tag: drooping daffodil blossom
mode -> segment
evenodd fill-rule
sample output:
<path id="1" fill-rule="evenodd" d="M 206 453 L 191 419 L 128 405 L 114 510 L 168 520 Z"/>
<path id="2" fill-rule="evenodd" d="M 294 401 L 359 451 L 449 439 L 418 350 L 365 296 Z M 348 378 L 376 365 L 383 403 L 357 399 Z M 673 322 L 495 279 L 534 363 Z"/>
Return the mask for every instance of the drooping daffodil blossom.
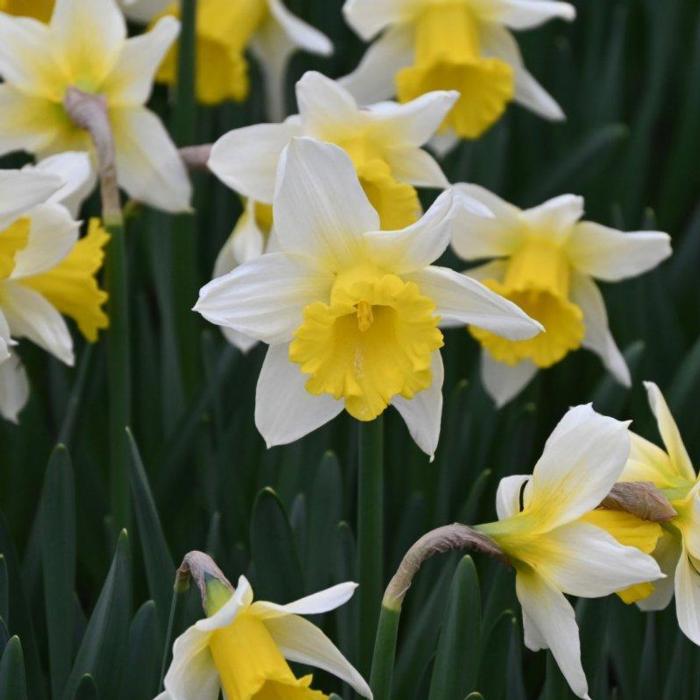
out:
<path id="1" fill-rule="evenodd" d="M 588 598 L 599 597 L 664 577 L 654 559 L 635 547 L 625 546 L 608 532 L 587 519 L 608 494 L 622 472 L 631 447 L 626 424 L 598 414 L 589 406 L 578 406 L 568 411 L 550 436 L 532 474 L 507 477 L 499 484 L 496 504 L 499 521 L 474 528 L 492 539 L 513 564 L 516 574 L 516 593 L 522 608 L 525 645 L 532 650 L 549 649 L 574 693 L 581 698 L 588 698 L 588 686 L 581 662 L 579 635 L 574 610 L 564 594 Z"/>
<path id="2" fill-rule="evenodd" d="M 496 217 L 489 219 L 467 215 L 470 223 L 455 231 L 452 242 L 455 253 L 465 261 L 492 261 L 467 270 L 466 274 L 513 301 L 545 326 L 546 332 L 528 341 L 512 342 L 480 329 L 469 329 L 483 346 L 482 377 L 486 389 L 500 407 L 508 402 L 528 384 L 539 370 L 557 364 L 571 351 L 584 347 L 598 354 L 605 366 L 621 384 L 630 386 L 629 370 L 611 334 L 603 296 L 594 280 L 615 282 L 639 275 L 655 267 L 671 254 L 670 238 L 666 233 L 651 231 L 626 233 L 581 219 L 584 213 L 584 198 L 565 194 L 532 209 L 521 210 L 477 185 L 457 185 L 460 190 L 489 207 Z"/>
<path id="3" fill-rule="evenodd" d="M 144 106 L 150 95 L 155 71 L 180 30 L 178 21 L 171 17 L 164 18 L 147 34 L 127 39 L 125 18 L 114 0 L 57 0 L 50 23 L 46 25 L 31 18 L 0 14 L 0 72 L 5 82 L 0 87 L 0 155 L 23 149 L 41 158 L 63 151 L 93 151 L 89 134 L 74 124 L 63 107 L 67 92 L 71 87 L 101 97 L 105 103 L 114 137 L 119 185 L 133 198 L 167 211 L 184 211 L 189 209 L 191 186 L 184 166 L 174 145 L 160 119 Z"/>
<path id="4" fill-rule="evenodd" d="M 287 64 L 297 49 L 325 57 L 333 53 L 333 45 L 325 35 L 290 12 L 283 0 L 198 0 L 196 23 L 196 91 L 198 100 L 205 104 L 213 105 L 229 100 L 240 102 L 246 100 L 250 92 L 249 67 L 246 51 L 250 50 L 262 69 L 265 83 L 269 120 L 282 120 L 285 115 L 285 81 Z M 169 0 L 138 0 L 125 8 L 126 15 L 140 21 L 154 21 L 166 14 L 180 16 L 180 2 Z M 157 72 L 157 81 L 175 85 L 177 78 L 177 47 L 169 53 Z"/>
<path id="5" fill-rule="evenodd" d="M 288 700 L 327 700 L 327 694 L 311 688 L 312 675 L 297 678 L 289 667 L 287 660 L 322 669 L 348 683 L 361 697 L 372 698 L 372 693 L 364 680 L 323 632 L 301 616 L 321 614 L 334 610 L 347 602 L 353 594 L 357 584 L 346 582 L 286 605 L 254 600 L 253 591 L 245 577 L 241 577 L 233 594 L 216 583 L 221 592 L 207 597 L 207 618 L 198 621 L 176 640 L 173 647 L 173 659 L 164 680 L 165 691 L 156 700 L 217 700 L 222 689 L 226 698 L 240 700 L 284 698 Z"/>
<path id="6" fill-rule="evenodd" d="M 194 309 L 212 322 L 270 344 L 257 385 L 255 421 L 268 446 L 289 443 L 327 423 L 344 409 L 360 421 L 369 421 L 380 415 L 390 403 L 398 409 L 419 447 L 432 456 L 439 436 L 442 401 L 443 368 L 439 348 L 444 344 L 439 325 L 471 323 L 514 338 L 529 338 L 541 329 L 515 305 L 463 275 L 431 264 L 447 247 L 453 226 L 470 200 L 447 190 L 418 222 L 398 231 L 380 231 L 379 217 L 362 188 L 350 158 L 339 147 L 305 138 L 293 139 L 282 155 L 273 206 L 275 236 L 279 252 L 269 252 L 206 284 Z"/>
<path id="7" fill-rule="evenodd" d="M 72 318 L 85 338 L 91 342 L 96 341 L 99 330 L 108 327 L 108 319 L 102 308 L 108 296 L 99 286 L 95 278 L 102 266 L 105 246 L 110 238 L 97 219 L 90 220 L 86 236 L 79 238 L 79 223 L 72 218 L 82 195 L 94 180 L 87 155 L 83 153 L 66 153 L 49 158 L 38 166 L 31 166 L 20 172 L 24 177 L 49 178 L 56 184 L 51 195 L 42 197 L 43 201 L 27 209 L 6 228 L 3 223 L 0 233 L 0 333 L 2 346 L 14 346 L 17 340 L 25 337 L 67 364 L 73 365 L 73 340 L 62 315 Z M 30 393 L 27 377 L 15 349 L 11 347 L 12 356 L 5 362 L 0 362 L 0 413 L 7 419 L 15 422 Z"/>
<path id="8" fill-rule="evenodd" d="M 559 120 L 565 118 L 559 106 L 526 69 L 516 41 L 510 31 L 534 28 L 553 18 L 575 19 L 575 8 L 566 2 L 542 0 L 345 0 L 344 14 L 351 27 L 366 41 L 375 40 L 354 72 L 342 80 L 344 84 L 363 104 L 397 96 L 402 103 L 434 90 L 456 90 L 462 95 L 443 123 L 443 134 L 449 135 L 443 147 L 453 145 L 457 138 L 476 138 L 500 118 L 509 102 L 513 100 L 546 119 Z"/>
<path id="9" fill-rule="evenodd" d="M 621 481 L 651 482 L 664 493 L 677 513 L 676 517 L 663 524 L 664 532 L 653 554 L 667 578 L 657 583 L 653 594 L 637 603 L 642 610 L 660 610 L 666 608 L 675 594 L 677 616 L 680 628 L 691 641 L 700 646 L 700 477 L 696 473 L 673 417 L 663 396 L 656 384 L 645 382 L 650 405 L 656 419 L 664 450 L 631 431 L 631 451 Z"/>
<path id="10" fill-rule="evenodd" d="M 307 72 L 296 85 L 296 93 L 300 113 L 279 124 L 263 124 L 240 128 L 227 133 L 214 144 L 208 164 L 213 173 L 227 185 L 243 196 L 262 204 L 272 204 L 277 170 L 282 151 L 292 138 L 304 136 L 335 144 L 344 150 L 351 159 L 369 200 L 380 216 L 382 228 L 397 229 L 415 222 L 422 213 L 415 186 L 445 189 L 449 183 L 436 161 L 422 147 L 432 136 L 458 96 L 455 92 L 435 92 L 403 105 L 388 102 L 360 109 L 352 96 L 336 82 L 316 72 Z"/>

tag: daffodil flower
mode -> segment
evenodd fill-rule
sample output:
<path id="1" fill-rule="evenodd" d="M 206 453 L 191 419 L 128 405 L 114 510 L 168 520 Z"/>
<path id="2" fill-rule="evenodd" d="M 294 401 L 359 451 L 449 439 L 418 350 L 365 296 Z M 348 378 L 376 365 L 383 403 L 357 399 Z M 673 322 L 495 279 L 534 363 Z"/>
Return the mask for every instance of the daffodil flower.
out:
<path id="1" fill-rule="evenodd" d="M 227 100 L 244 101 L 250 93 L 248 61 L 245 53 L 249 48 L 263 70 L 270 119 L 279 120 L 285 117 L 285 79 L 288 62 L 296 50 L 303 50 L 316 55 L 327 56 L 333 53 L 333 45 L 325 35 L 290 12 L 282 0 L 198 0 L 196 23 L 196 91 L 198 100 L 205 104 L 217 104 Z M 180 3 L 169 0 L 138 0 L 125 7 L 126 14 L 138 21 L 151 21 L 164 14 L 180 16 Z M 159 69 L 156 80 L 173 85 L 177 78 L 177 49 L 172 49 Z"/>
<path id="2" fill-rule="evenodd" d="M 676 517 L 663 525 L 664 534 L 653 554 L 667 578 L 657 583 L 653 594 L 637 603 L 642 610 L 661 610 L 668 606 L 675 593 L 677 618 L 682 631 L 695 644 L 700 645 L 700 478 L 696 473 L 669 408 L 657 385 L 651 382 L 645 382 L 649 403 L 655 416 L 665 451 L 631 431 L 631 453 L 620 480 L 651 482 L 664 493 L 677 513 Z"/>
<path id="3" fill-rule="evenodd" d="M 119 184 L 131 197 L 167 211 L 183 211 L 189 208 L 191 188 L 186 171 L 175 147 L 159 118 L 144 106 L 151 92 L 154 74 L 163 56 L 178 34 L 179 24 L 173 17 L 164 17 L 150 33 L 127 40 L 124 16 L 114 0 L 57 0 L 49 25 L 33 19 L 0 14 L 0 72 L 5 82 L 0 88 L 0 154 L 25 149 L 41 158 L 63 151 L 92 151 L 89 134 L 75 125 L 66 113 L 63 102 L 70 87 L 104 98 L 113 131 Z"/>
<path id="4" fill-rule="evenodd" d="M 391 404 L 399 410 L 417 444 L 430 456 L 434 453 L 439 435 L 442 401 L 443 368 L 439 350 L 444 341 L 438 325 L 473 323 L 513 338 L 531 337 L 541 328 L 514 305 L 476 282 L 451 270 L 431 265 L 446 249 L 454 221 L 469 201 L 447 190 L 417 223 L 397 231 L 379 231 L 379 219 L 361 186 L 350 158 L 339 147 L 305 138 L 293 139 L 282 156 L 273 207 L 277 252 L 264 254 L 203 287 L 195 309 L 213 323 L 236 330 L 270 345 L 258 383 L 256 401 L 256 425 L 270 446 L 291 442 L 327 423 L 344 409 L 361 421 L 373 420 Z"/>
<path id="5" fill-rule="evenodd" d="M 226 698 L 240 700 L 256 698 L 284 698 L 288 700 L 326 700 L 329 695 L 311 688 L 312 676 L 296 678 L 286 660 L 322 669 L 348 683 L 361 697 L 372 698 L 372 693 L 364 680 L 323 632 L 301 616 L 327 613 L 346 603 L 353 595 L 356 583 L 344 583 L 286 605 L 253 600 L 253 591 L 245 577 L 241 577 L 234 592 L 220 608 L 209 611 L 210 616 L 197 622 L 175 641 L 172 662 L 164 680 L 165 690 L 156 700 L 217 700 L 222 689 Z"/>
<path id="6" fill-rule="evenodd" d="M 444 122 L 444 131 L 462 138 L 476 138 L 498 120 L 512 99 L 550 121 L 565 118 L 560 107 L 525 68 L 517 43 L 509 30 L 523 30 L 536 27 L 553 18 L 575 19 L 575 8 L 567 3 L 542 0 L 347 0 L 343 9 L 348 23 L 367 42 L 379 37 L 369 48 L 355 72 L 343 79 L 343 84 L 363 103 L 378 101 L 396 95 L 402 103 L 434 90 L 456 89 L 462 96 Z M 453 137 L 446 146 L 455 143 Z"/>
<path id="7" fill-rule="evenodd" d="M 654 559 L 635 547 L 625 546 L 610 534 L 585 519 L 605 498 L 622 473 L 630 448 L 627 424 L 598 414 L 589 406 L 578 406 L 568 411 L 550 436 L 532 474 L 507 477 L 499 485 L 496 504 L 499 521 L 474 528 L 494 540 L 514 566 L 516 573 L 516 593 L 522 607 L 525 644 L 530 650 L 550 649 L 559 667 L 574 693 L 581 698 L 588 698 L 588 688 L 581 662 L 579 635 L 574 610 L 564 594 L 588 598 L 605 596 L 630 586 L 664 577 Z"/>
<path id="8" fill-rule="evenodd" d="M 449 183 L 436 161 L 420 147 L 429 140 L 459 95 L 453 92 L 435 92 L 403 105 L 385 102 L 361 110 L 351 95 L 336 82 L 316 72 L 307 72 L 296 85 L 299 114 L 280 124 L 263 124 L 240 128 L 227 133 L 214 144 L 208 166 L 219 179 L 243 196 L 260 203 L 272 204 L 277 168 L 282 151 L 293 137 L 305 136 L 337 145 L 349 155 L 372 205 L 379 213 L 383 228 L 397 229 L 415 222 L 420 215 L 421 207 L 414 186 L 444 189 Z"/>
<path id="9" fill-rule="evenodd" d="M 603 297 L 594 280 L 615 282 L 639 275 L 655 267 L 671 254 L 670 238 L 666 233 L 647 231 L 626 233 L 581 219 L 585 210 L 582 197 L 570 195 L 556 197 L 535 208 L 523 211 L 476 185 L 459 185 L 460 190 L 491 208 L 496 218 L 487 219 L 466 215 L 470 223 L 455 231 L 451 245 L 457 255 L 469 262 L 493 258 L 492 262 L 467 270 L 466 274 L 513 301 L 544 326 L 546 333 L 524 342 L 507 341 L 481 329 L 471 329 L 472 334 L 483 344 L 482 379 L 487 390 L 500 407 L 508 402 L 530 382 L 539 369 L 549 367 L 560 361 L 571 351 L 584 347 L 598 354 L 605 366 L 621 384 L 630 386 L 630 373 L 610 331 Z"/>
<path id="10" fill-rule="evenodd" d="M 87 156 L 82 153 L 68 153 L 55 156 L 41 163 L 14 174 L 3 171 L 4 177 L 21 178 L 29 182 L 51 183 L 50 189 L 43 191 L 38 203 L 24 209 L 9 226 L 0 223 L 0 347 L 7 349 L 22 337 L 30 340 L 69 365 L 73 364 L 73 341 L 62 315 L 72 318 L 88 341 L 95 342 L 99 330 L 107 327 L 109 321 L 102 308 L 107 298 L 106 293 L 99 288 L 95 276 L 102 266 L 104 256 L 103 249 L 109 238 L 98 220 L 90 220 L 87 236 L 78 239 L 79 223 L 74 220 L 71 210 L 76 211 L 86 190 L 94 180 Z M 0 353 L 0 413 L 7 419 L 15 422 L 29 395 L 28 379 L 13 346 L 11 358 L 7 352 Z"/>

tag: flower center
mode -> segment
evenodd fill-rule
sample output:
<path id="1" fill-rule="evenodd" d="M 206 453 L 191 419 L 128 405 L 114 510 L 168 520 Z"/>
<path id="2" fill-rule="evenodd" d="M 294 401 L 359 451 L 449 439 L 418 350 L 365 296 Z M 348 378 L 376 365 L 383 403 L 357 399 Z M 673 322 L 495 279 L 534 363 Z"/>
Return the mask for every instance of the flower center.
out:
<path id="1" fill-rule="evenodd" d="M 324 693 L 310 689 L 311 675 L 297 680 L 261 619 L 251 612 L 242 611 L 228 627 L 215 631 L 210 638 L 209 647 L 215 665 L 219 674 L 222 687 L 228 700 L 323 700 L 327 697 Z"/>
<path id="2" fill-rule="evenodd" d="M 545 332 L 529 340 L 511 341 L 479 328 L 470 327 L 470 332 L 496 360 L 512 366 L 527 358 L 542 368 L 551 366 L 565 357 L 567 353 L 580 347 L 585 333 L 582 310 L 568 299 L 569 293 L 571 269 L 568 261 L 561 248 L 548 240 L 533 238 L 511 257 L 504 281 L 485 280 L 486 286 L 520 306 L 526 313 L 544 326 Z"/>
<path id="3" fill-rule="evenodd" d="M 316 302 L 304 308 L 303 323 L 296 331 L 290 347 L 290 359 L 299 365 L 302 372 L 309 375 L 306 387 L 311 394 L 328 394 L 337 399 L 344 399 L 347 411 L 359 420 L 369 421 L 381 414 L 395 395 L 411 398 L 432 383 L 431 361 L 432 353 L 443 345 L 433 302 L 420 294 L 417 285 L 369 267 L 360 267 L 338 276 L 331 293 L 330 304 Z"/>
<path id="4" fill-rule="evenodd" d="M 431 4 L 420 15 L 416 24 L 414 65 L 400 70 L 396 76 L 397 95 L 400 101 L 405 102 L 433 90 L 457 90 L 462 94 L 442 126 L 455 130 L 460 137 L 476 138 L 501 117 L 507 104 L 514 97 L 514 78 L 512 68 L 502 60 L 481 57 L 478 20 L 462 0 Z"/>

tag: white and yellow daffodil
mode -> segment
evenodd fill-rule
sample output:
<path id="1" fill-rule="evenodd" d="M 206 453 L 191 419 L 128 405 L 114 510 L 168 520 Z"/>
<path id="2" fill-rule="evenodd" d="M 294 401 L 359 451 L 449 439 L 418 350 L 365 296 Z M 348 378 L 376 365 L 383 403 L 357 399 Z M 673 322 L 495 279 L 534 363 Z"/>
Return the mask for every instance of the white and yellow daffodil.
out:
<path id="1" fill-rule="evenodd" d="M 282 0 L 198 0 L 196 23 L 196 94 L 200 102 L 211 105 L 229 100 L 244 101 L 250 95 L 249 68 L 246 52 L 250 50 L 262 69 L 265 82 L 269 120 L 282 120 L 285 115 L 285 81 L 287 64 L 297 49 L 325 57 L 333 53 L 333 45 L 325 35 L 290 12 Z M 180 16 L 180 2 L 171 0 L 138 0 L 124 6 L 126 14 L 137 21 L 152 22 L 165 15 Z M 157 72 L 157 81 L 175 85 L 177 78 L 177 49 L 173 48 Z"/>
<path id="2" fill-rule="evenodd" d="M 622 481 L 651 482 L 665 494 L 677 514 L 672 520 L 663 523 L 664 533 L 653 554 L 667 578 L 657 584 L 653 594 L 637 603 L 644 610 L 660 610 L 666 608 L 675 594 L 677 618 L 682 631 L 695 644 L 700 645 L 700 477 L 695 471 L 668 405 L 656 384 L 645 382 L 651 408 L 655 416 L 665 451 L 631 431 L 631 449 L 629 459 L 621 478 Z"/>
<path id="3" fill-rule="evenodd" d="M 179 32 L 179 23 L 172 17 L 163 18 L 151 32 L 127 40 L 125 18 L 114 0 L 58 0 L 48 26 L 33 19 L 0 13 L 0 72 L 5 82 L 0 87 L 0 154 L 23 149 L 41 158 L 62 151 L 93 151 L 89 135 L 71 121 L 63 105 L 67 91 L 72 87 L 99 96 L 105 101 L 114 136 L 119 184 L 131 197 L 167 211 L 188 211 L 191 188 L 185 168 L 174 145 L 159 118 L 144 106 L 150 95 L 155 71 Z"/>
<path id="4" fill-rule="evenodd" d="M 525 68 L 517 43 L 509 30 L 523 30 L 536 27 L 553 18 L 575 19 L 575 8 L 568 3 L 543 0 L 346 0 L 344 11 L 347 21 L 364 40 L 371 41 L 381 34 L 369 48 L 357 69 L 341 82 L 363 103 L 378 101 L 396 95 L 402 103 L 434 90 L 457 90 L 461 97 L 444 122 L 443 133 L 454 136 L 445 140 L 444 148 L 455 143 L 455 137 L 476 138 L 500 118 L 509 102 L 513 100 L 545 118 L 556 121 L 565 118 L 560 107 Z"/>
<path id="5" fill-rule="evenodd" d="M 85 338 L 92 343 L 97 339 L 98 331 L 107 327 L 109 321 L 102 308 L 108 296 L 99 287 L 95 277 L 101 268 L 104 256 L 103 249 L 109 238 L 97 219 L 90 221 L 87 235 L 79 239 L 79 222 L 74 220 L 73 214 L 79 207 L 82 197 L 94 180 L 87 155 L 83 153 L 68 153 L 51 157 L 37 166 L 29 166 L 19 173 L 25 177 L 46 179 L 53 184 L 51 193 L 41 197 L 42 202 L 26 209 L 8 226 L 0 223 L 0 344 L 4 347 L 15 345 L 17 339 L 27 338 L 69 365 L 73 365 L 73 341 L 62 315 L 72 318 Z M 29 387 L 23 367 L 13 347 L 11 357 L 0 365 L 0 415 L 15 422 L 28 397 Z"/>
<path id="6" fill-rule="evenodd" d="M 293 139 L 282 156 L 273 206 L 276 244 L 280 251 L 260 256 L 203 287 L 195 309 L 210 321 L 270 344 L 258 383 L 256 401 L 256 425 L 270 446 L 291 442 L 325 424 L 344 409 L 362 422 L 377 418 L 390 403 L 398 409 L 418 445 L 429 455 L 434 454 L 440 430 L 443 370 L 439 349 L 444 341 L 438 325 L 474 324 L 514 338 L 528 338 L 541 329 L 517 307 L 476 282 L 451 270 L 431 265 L 446 249 L 455 220 L 470 203 L 467 198 L 447 190 L 418 222 L 398 231 L 379 231 L 379 219 L 361 186 L 350 158 L 339 147 L 305 138 Z"/>
<path id="7" fill-rule="evenodd" d="M 491 209 L 496 216 L 490 220 L 466 214 L 469 224 L 455 231 L 451 247 L 465 261 L 494 260 L 464 273 L 516 303 L 545 327 L 545 333 L 525 342 L 511 342 L 479 329 L 471 329 L 472 334 L 483 344 L 482 379 L 487 390 L 500 407 L 508 402 L 530 382 L 539 369 L 549 367 L 560 361 L 571 351 L 584 347 L 598 354 L 605 366 L 621 384 L 630 386 L 629 370 L 610 332 L 603 296 L 594 281 L 615 282 L 639 275 L 655 267 L 671 254 L 670 237 L 665 233 L 650 231 L 624 233 L 592 222 L 581 221 L 584 211 L 584 198 L 565 194 L 532 209 L 520 210 L 487 190 L 474 185 L 457 185 L 459 189 Z"/>
<path id="8" fill-rule="evenodd" d="M 522 607 L 525 644 L 531 650 L 549 649 L 574 693 L 581 698 L 588 698 L 588 686 L 581 662 L 579 636 L 574 610 L 564 594 L 588 598 L 605 596 L 628 587 L 663 578 L 662 573 L 653 558 L 634 547 L 623 545 L 608 532 L 587 519 L 608 494 L 622 472 L 631 447 L 626 424 L 598 414 L 589 406 L 578 406 L 568 411 L 550 436 L 532 474 L 507 477 L 499 484 L 497 495 L 498 522 L 474 528 L 494 540 L 514 566 L 516 573 L 516 593 Z"/>
<path id="9" fill-rule="evenodd" d="M 245 577 L 241 577 L 233 594 L 218 584 L 220 595 L 207 598 L 208 617 L 199 621 L 176 640 L 173 649 L 173 659 L 164 680 L 165 691 L 156 700 L 218 700 L 221 689 L 230 700 L 243 700 L 283 698 L 287 700 L 326 700 L 329 695 L 311 688 L 312 676 L 297 678 L 289 667 L 287 660 L 318 668 L 330 673 L 347 683 L 362 697 L 372 698 L 372 693 L 364 680 L 323 632 L 301 616 L 322 614 L 333 610 L 348 602 L 357 586 L 353 583 L 340 584 L 287 605 L 253 600 L 253 591 Z"/>
<path id="10" fill-rule="evenodd" d="M 282 151 L 292 138 L 304 136 L 335 144 L 344 150 L 351 159 L 372 205 L 379 213 L 383 229 L 397 229 L 415 222 L 421 214 L 421 206 L 414 186 L 445 189 L 449 183 L 436 161 L 422 147 L 432 136 L 458 96 L 456 92 L 434 92 L 404 105 L 388 102 L 361 109 L 350 94 L 336 82 L 316 72 L 307 72 L 296 85 L 299 114 L 279 124 L 263 124 L 240 128 L 227 133 L 214 144 L 208 166 L 220 180 L 243 196 L 262 204 L 272 204 L 277 168 Z"/>

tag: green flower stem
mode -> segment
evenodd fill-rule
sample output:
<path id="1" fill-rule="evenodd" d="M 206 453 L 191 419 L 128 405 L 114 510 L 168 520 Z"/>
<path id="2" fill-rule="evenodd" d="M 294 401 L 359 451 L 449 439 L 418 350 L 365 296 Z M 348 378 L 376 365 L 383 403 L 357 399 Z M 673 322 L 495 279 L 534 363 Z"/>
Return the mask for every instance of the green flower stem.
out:
<path id="1" fill-rule="evenodd" d="M 372 422 L 359 424 L 358 531 L 359 622 L 360 667 L 364 673 L 369 669 L 376 626 L 378 618 L 383 587 L 383 556 L 384 480 L 383 450 L 384 444 L 383 419 L 381 416 Z"/>
<path id="2" fill-rule="evenodd" d="M 196 141 L 197 108 L 196 99 L 196 0 L 183 0 L 181 4 L 181 29 L 178 48 L 178 69 L 175 105 L 172 124 L 173 139 L 180 146 L 189 146 Z M 172 291 L 173 309 L 190 310 L 195 303 L 198 288 L 196 232 L 196 222 L 193 214 L 183 214 L 174 218 L 172 233 Z M 199 346 L 195 315 L 191 312 L 175 313 L 175 331 L 180 352 L 181 368 L 186 394 L 191 395 L 197 384 L 199 361 Z"/>
<path id="3" fill-rule="evenodd" d="M 384 603 L 381 608 L 372 662 L 370 680 L 370 686 L 375 700 L 390 700 L 399 623 L 401 612 L 401 605 L 392 607 Z"/>
<path id="4" fill-rule="evenodd" d="M 108 387 L 110 458 L 110 476 L 109 480 L 111 512 L 116 529 L 128 528 L 130 511 L 128 461 L 128 446 L 125 430 L 130 422 L 131 396 L 130 335 L 128 299 L 127 258 L 124 225 L 117 178 L 114 141 L 105 101 L 101 96 L 85 93 L 76 88 L 69 88 L 63 102 L 67 113 L 75 124 L 89 133 L 94 146 L 98 167 L 102 207 L 102 220 L 111 237 L 107 248 L 106 279 L 110 325 L 108 336 Z"/>

